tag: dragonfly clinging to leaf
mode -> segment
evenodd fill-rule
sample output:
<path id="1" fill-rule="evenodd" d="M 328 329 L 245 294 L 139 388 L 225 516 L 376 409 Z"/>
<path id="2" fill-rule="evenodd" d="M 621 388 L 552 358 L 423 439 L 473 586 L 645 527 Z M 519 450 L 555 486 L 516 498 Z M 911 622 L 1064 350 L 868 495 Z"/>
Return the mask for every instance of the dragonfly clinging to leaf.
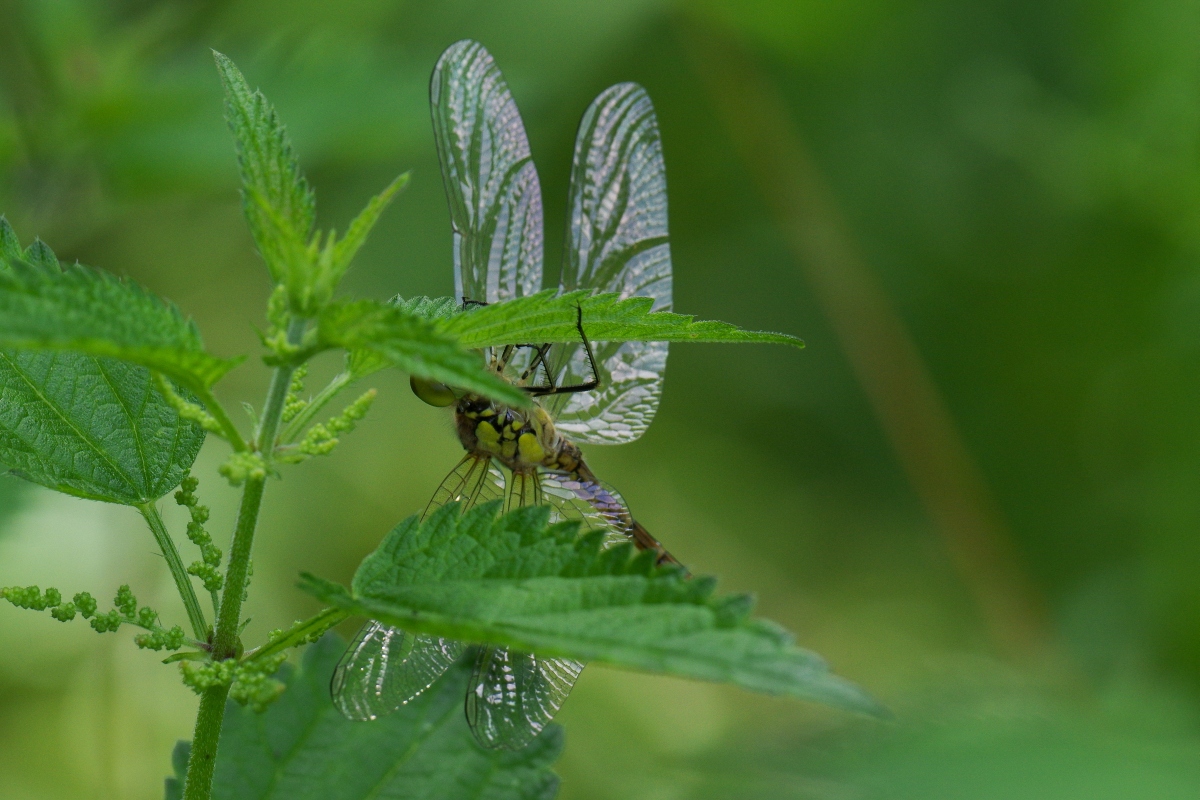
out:
<path id="1" fill-rule="evenodd" d="M 558 518 L 579 519 L 585 528 L 606 528 L 610 539 L 657 552 L 659 564 L 679 564 L 631 515 L 621 495 L 595 478 L 577 443 L 613 444 L 634 441 L 648 428 L 658 406 L 667 354 L 666 342 L 589 342 L 582 311 L 578 314 L 579 341 L 567 344 L 514 344 L 485 352 L 489 368 L 531 395 L 530 408 L 501 405 L 484 397 L 414 378 L 413 392 L 430 404 L 454 407 L 455 427 L 467 453 L 439 487 L 424 514 L 453 501 L 466 507 L 503 497 L 506 509 L 545 502 Z M 465 309 L 531 295 L 543 290 L 542 195 L 523 124 L 507 85 L 491 56 L 478 42 L 460 41 L 444 51 L 434 71 L 431 88 L 433 124 L 454 231 L 454 287 Z M 671 310 L 672 280 L 667 228 L 667 196 L 661 144 L 653 105 L 642 87 L 626 82 L 603 91 L 584 113 L 577 136 L 569 195 L 567 243 L 559 290 L 583 289 L 652 298 L 654 311 Z M 478 648 L 465 711 L 476 740 L 488 748 L 520 748 L 533 739 L 555 715 L 584 666 L 579 662 L 489 646 Z M 348 718 L 372 719 L 392 711 L 424 690 L 469 649 L 462 642 L 399 630 L 372 621 L 363 627 L 336 670 L 332 686 L 335 703 Z"/>

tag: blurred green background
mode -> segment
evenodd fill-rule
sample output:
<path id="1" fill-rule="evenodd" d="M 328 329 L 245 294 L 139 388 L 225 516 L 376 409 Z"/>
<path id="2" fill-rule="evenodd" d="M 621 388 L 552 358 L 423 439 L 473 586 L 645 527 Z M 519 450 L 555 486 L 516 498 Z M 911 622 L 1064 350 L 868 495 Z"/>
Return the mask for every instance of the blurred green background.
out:
<path id="1" fill-rule="evenodd" d="M 609 83 L 633 79 L 647 86 L 658 108 L 668 168 L 677 311 L 804 336 L 808 349 L 674 346 L 659 418 L 638 443 L 588 452 L 596 471 L 621 488 L 644 524 L 696 571 L 718 573 L 727 589 L 757 591 L 761 609 L 891 706 L 897 719 L 886 724 L 730 688 L 589 668 L 560 716 L 568 731 L 561 797 L 567 800 L 1154 798 L 1200 797 L 1200 48 L 1200 9 L 1192 2 L 800 0 L 440 2 L 277 0 L 0 0 L 0 207 L 25 241 L 40 235 L 60 254 L 137 279 L 193 314 L 217 355 L 255 352 L 269 284 L 240 216 L 234 159 L 209 48 L 227 52 L 280 109 L 318 193 L 321 224 L 339 226 L 398 172 L 413 169 L 413 182 L 385 217 L 348 280 L 348 290 L 370 297 L 452 293 L 450 232 L 427 112 L 427 78 L 440 50 L 463 36 L 482 40 L 505 71 L 526 122 L 547 205 L 548 270 L 557 269 L 574 126 L 590 99 Z M 196 703 L 172 670 L 125 640 L 0 606 L 0 798 L 158 798 L 174 740 L 188 737 Z M 447 415 L 417 402 L 400 374 L 382 374 L 372 415 L 332 456 L 290 471 L 269 490 L 249 603 L 252 639 L 315 609 L 293 584 L 300 569 L 343 580 L 393 523 L 422 507 L 459 452 Z M 171 616 L 181 616 L 166 573 L 135 511 L 74 500 L 0 479 L 0 581 L 106 593 L 125 581 Z M 201 495 L 227 537 L 235 494 L 214 475 L 226 448 L 211 442 L 200 457 Z M 228 403 L 262 399 L 268 372 L 253 359 L 218 387 Z"/>

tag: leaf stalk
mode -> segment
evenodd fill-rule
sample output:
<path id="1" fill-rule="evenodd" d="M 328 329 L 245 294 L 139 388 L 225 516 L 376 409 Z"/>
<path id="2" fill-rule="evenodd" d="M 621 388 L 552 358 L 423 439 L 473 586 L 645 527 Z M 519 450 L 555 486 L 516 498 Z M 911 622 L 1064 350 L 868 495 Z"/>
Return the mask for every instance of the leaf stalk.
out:
<path id="1" fill-rule="evenodd" d="M 196 639 L 203 642 L 208 640 L 209 626 L 191 581 L 178 551 L 155 504 L 149 502 L 137 505 L 151 530 L 167 563 L 186 611 Z"/>

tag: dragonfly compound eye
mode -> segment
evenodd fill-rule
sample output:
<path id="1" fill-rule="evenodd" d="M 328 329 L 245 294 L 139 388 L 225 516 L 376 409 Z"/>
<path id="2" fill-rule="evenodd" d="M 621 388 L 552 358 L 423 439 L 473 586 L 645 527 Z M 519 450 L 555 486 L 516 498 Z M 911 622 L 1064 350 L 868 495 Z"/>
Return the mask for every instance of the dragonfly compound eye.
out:
<path id="1" fill-rule="evenodd" d="M 410 376 L 410 386 L 414 394 L 424 402 L 430 405 L 438 407 L 446 407 L 455 403 L 456 397 L 450 388 L 444 384 L 419 378 L 415 376 Z"/>

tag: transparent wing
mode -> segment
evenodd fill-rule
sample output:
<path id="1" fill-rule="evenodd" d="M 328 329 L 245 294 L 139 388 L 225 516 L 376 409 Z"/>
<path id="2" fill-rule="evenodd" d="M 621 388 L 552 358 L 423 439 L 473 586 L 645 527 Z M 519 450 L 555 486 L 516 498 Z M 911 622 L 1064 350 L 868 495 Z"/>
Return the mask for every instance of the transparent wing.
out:
<path id="1" fill-rule="evenodd" d="M 421 634 L 415 635 L 373 621 L 363 626 L 335 669 L 331 683 L 331 694 L 337 708 L 349 719 L 362 721 L 371 720 L 393 712 L 428 688 L 463 655 L 467 647 L 460 642 Z"/>
<path id="2" fill-rule="evenodd" d="M 488 51 L 476 42 L 464 40 L 451 45 L 440 58 L 432 76 L 430 93 L 434 132 L 454 231 L 455 296 L 490 303 L 535 293 L 541 289 L 543 265 L 543 237 L 540 186 L 519 112 L 503 77 Z"/>
<path id="3" fill-rule="evenodd" d="M 480 649 L 465 704 L 468 723 L 478 742 L 489 749 L 518 749 L 531 742 L 553 717 L 570 692 L 585 664 L 572 660 L 543 657 L 506 648 L 489 646 Z M 606 522 L 571 492 L 563 488 L 555 475 L 536 472 L 509 474 L 504 493 L 506 511 L 532 504 L 546 503 L 552 507 L 552 520 L 579 519 L 588 527 L 602 526 Z"/>
<path id="4" fill-rule="evenodd" d="M 460 502 L 464 512 L 477 504 L 504 497 L 505 487 L 504 476 L 498 467 L 494 465 L 490 457 L 467 453 L 440 484 L 422 514 L 422 521 L 439 508 L 450 502 Z"/>
<path id="5" fill-rule="evenodd" d="M 409 634 L 400 629 L 372 621 L 362 627 L 336 667 L 331 682 L 331 695 L 336 706 L 347 718 L 354 720 L 371 720 L 392 712 L 430 687 L 466 650 L 466 645 L 458 641 L 421 634 Z M 492 464 L 490 459 L 467 454 L 441 483 L 423 514 L 423 518 L 447 502 L 462 501 L 464 508 L 504 495 L 503 475 Z"/>
<path id="6" fill-rule="evenodd" d="M 553 718 L 570 692 L 585 664 L 573 660 L 542 657 L 498 647 L 484 647 L 479 651 L 465 705 L 466 715 L 470 728 L 481 745 L 491 749 L 519 749 L 530 743 Z"/>
<path id="7" fill-rule="evenodd" d="M 552 521 L 579 519 L 584 530 L 606 530 L 605 547 L 627 541 L 631 518 L 622 498 L 602 492 L 594 483 L 561 473 L 544 472 L 540 475 L 541 489 L 546 502 L 553 507 Z"/>
<path id="8" fill-rule="evenodd" d="M 580 288 L 653 298 L 652 310 L 671 310 L 672 280 L 667 221 L 667 192 L 661 143 L 654 109 L 644 88 L 627 82 L 609 88 L 599 95 L 584 115 L 577 137 L 568 211 L 567 246 L 561 281 L 562 292 Z M 593 343 L 601 385 L 594 391 L 548 397 L 547 409 L 557 417 L 557 426 L 577 441 L 596 443 L 625 443 L 640 437 L 657 411 L 666 362 L 667 343 Z M 591 376 L 582 344 L 565 346 L 556 357 L 555 374 L 559 387 L 585 383 Z"/>

